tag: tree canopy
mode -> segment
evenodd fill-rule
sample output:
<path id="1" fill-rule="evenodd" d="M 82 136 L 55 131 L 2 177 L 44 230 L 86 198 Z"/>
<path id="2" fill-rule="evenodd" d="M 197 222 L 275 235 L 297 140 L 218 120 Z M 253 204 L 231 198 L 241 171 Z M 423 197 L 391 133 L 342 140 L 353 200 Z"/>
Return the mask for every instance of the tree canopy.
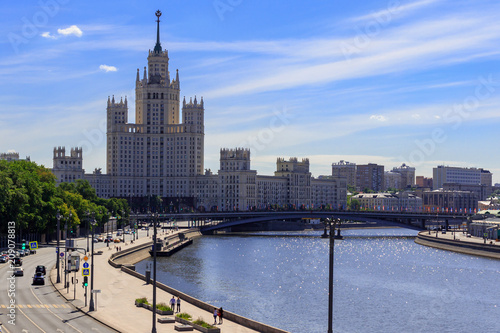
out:
<path id="1" fill-rule="evenodd" d="M 0 232 L 5 233 L 7 229 L 7 224 L 11 221 L 15 222 L 16 228 L 32 232 L 46 233 L 55 232 L 58 212 L 63 219 L 67 219 L 70 229 L 76 226 L 92 215 L 100 226 L 107 222 L 110 216 L 129 216 L 129 208 L 126 200 L 113 198 L 107 199 L 98 198 L 95 191 L 86 180 L 78 180 L 74 183 L 62 183 L 57 188 L 55 177 L 50 170 L 33 162 L 23 161 L 8 161 L 0 160 Z"/>

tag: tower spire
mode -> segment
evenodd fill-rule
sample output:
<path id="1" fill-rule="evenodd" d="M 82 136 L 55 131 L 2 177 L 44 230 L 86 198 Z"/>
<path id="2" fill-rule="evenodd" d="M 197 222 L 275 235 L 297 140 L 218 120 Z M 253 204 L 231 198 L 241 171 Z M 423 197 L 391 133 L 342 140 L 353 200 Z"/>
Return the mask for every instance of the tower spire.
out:
<path id="1" fill-rule="evenodd" d="M 157 18 L 157 39 L 156 44 L 154 48 L 154 53 L 158 54 L 162 52 L 162 50 L 160 42 L 160 28 L 159 30 L 160 17 L 162 14 L 160 10 L 157 10 L 155 14 Z"/>

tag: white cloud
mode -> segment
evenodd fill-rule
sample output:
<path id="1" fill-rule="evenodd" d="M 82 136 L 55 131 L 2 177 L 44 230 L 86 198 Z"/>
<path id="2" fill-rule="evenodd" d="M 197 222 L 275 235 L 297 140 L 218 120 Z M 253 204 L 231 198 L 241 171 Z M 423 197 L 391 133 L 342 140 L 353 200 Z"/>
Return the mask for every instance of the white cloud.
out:
<path id="1" fill-rule="evenodd" d="M 116 72 L 117 70 L 117 68 L 115 66 L 101 65 L 100 64 L 99 68 L 101 71 L 108 72 Z"/>
<path id="2" fill-rule="evenodd" d="M 360 21 L 373 20 L 375 19 L 379 22 L 390 22 L 394 16 L 399 15 L 399 16 L 411 14 L 412 12 L 417 10 L 423 7 L 441 1 L 439 0 L 422 0 L 403 5 L 398 1 L 392 1 L 387 4 L 387 8 L 374 13 L 357 17 L 350 19 L 353 21 Z"/>
<path id="3" fill-rule="evenodd" d="M 382 121 L 381 122 L 387 121 L 387 118 L 381 115 L 371 115 L 370 118 L 372 120 Z"/>
<path id="4" fill-rule="evenodd" d="M 73 25 L 65 29 L 58 29 L 57 31 L 60 35 L 64 35 L 66 36 L 70 35 L 74 35 L 78 37 L 81 37 L 83 33 L 82 33 L 81 29 L 76 26 L 77 25 Z"/>
<path id="5" fill-rule="evenodd" d="M 55 36 L 50 34 L 50 32 L 45 32 L 41 34 L 42 37 L 50 39 L 57 39 L 57 37 Z"/>

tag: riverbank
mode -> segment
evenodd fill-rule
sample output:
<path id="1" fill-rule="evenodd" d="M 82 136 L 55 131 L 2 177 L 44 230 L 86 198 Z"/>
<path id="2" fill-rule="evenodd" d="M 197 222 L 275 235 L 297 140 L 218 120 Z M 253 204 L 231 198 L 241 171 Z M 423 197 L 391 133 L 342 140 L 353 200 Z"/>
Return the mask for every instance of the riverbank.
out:
<path id="1" fill-rule="evenodd" d="M 440 231 L 432 231 L 429 235 L 429 231 L 421 231 L 415 240 L 417 244 L 454 252 L 500 260 L 500 242 L 493 242 L 491 245 L 489 239 L 485 245 L 483 238 L 473 237 L 467 237 L 461 232 L 454 233 L 449 231 L 444 234 Z"/>
<path id="2" fill-rule="evenodd" d="M 74 290 L 72 284 L 69 293 L 62 283 L 54 283 L 56 279 L 56 269 L 51 270 L 50 278 L 53 285 L 67 301 L 72 303 L 77 309 L 119 332 L 151 332 L 152 320 L 152 311 L 134 306 L 135 300 L 144 297 L 151 303 L 153 291 L 152 284 L 147 284 L 144 276 L 127 267 L 148 257 L 152 242 L 151 238 L 146 237 L 135 241 L 133 245 L 129 243 L 120 243 L 121 251 L 117 252 L 114 246 L 104 249 L 100 255 L 94 255 L 94 287 L 99 293 L 94 294 L 95 311 L 89 313 L 89 306 L 85 304 L 84 289 L 79 285 L 76 289 L 76 297 L 73 297 Z M 160 283 L 157 283 L 157 303 L 169 304 L 169 300 L 174 296 L 179 296 L 181 300 L 181 311 L 188 313 L 195 319 L 201 318 L 208 323 L 213 323 L 213 306 L 200 301 Z M 225 311 L 223 325 L 215 325 L 223 332 L 251 333 L 256 332 L 285 333 L 286 332 Z M 157 333 L 175 332 L 173 323 L 166 324 L 156 323 Z M 179 238 L 179 231 L 169 233 L 160 233 L 159 237 Z M 248 328 L 255 323 L 262 326 L 254 326 L 261 329 Z M 188 231 L 191 236 L 197 233 L 192 230 Z M 157 318 L 163 317 L 157 314 Z"/>

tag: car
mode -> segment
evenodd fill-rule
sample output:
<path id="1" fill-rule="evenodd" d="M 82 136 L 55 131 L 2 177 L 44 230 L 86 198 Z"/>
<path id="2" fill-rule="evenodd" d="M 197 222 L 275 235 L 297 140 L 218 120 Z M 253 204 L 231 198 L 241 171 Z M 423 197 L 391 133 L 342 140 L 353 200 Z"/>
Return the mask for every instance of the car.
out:
<path id="1" fill-rule="evenodd" d="M 29 252 L 29 254 L 36 254 L 36 250 L 34 249 L 30 249 Z"/>
<path id="2" fill-rule="evenodd" d="M 35 273 L 42 273 L 44 276 L 46 273 L 46 267 L 42 265 L 38 265 L 37 267 L 36 265 Z"/>
<path id="3" fill-rule="evenodd" d="M 36 272 L 34 276 L 33 275 L 33 280 L 32 284 L 35 285 L 44 285 L 45 283 L 45 278 L 44 274 L 40 272 Z"/>
<path id="4" fill-rule="evenodd" d="M 24 250 L 21 249 L 17 251 L 19 256 L 20 257 L 24 257 L 25 255 L 25 254 Z"/>
<path id="5" fill-rule="evenodd" d="M 22 266 L 22 259 L 19 257 L 14 257 L 12 261 L 14 266 Z"/>
<path id="6" fill-rule="evenodd" d="M 114 241 L 114 243 L 120 243 L 120 239 L 119 238 L 115 238 Z"/>
<path id="7" fill-rule="evenodd" d="M 99 241 L 97 237 L 94 237 L 93 240 L 94 243 L 98 243 Z"/>
<path id="8" fill-rule="evenodd" d="M 126 234 L 131 234 L 131 231 L 130 230 L 126 230 L 125 233 Z"/>
<path id="9" fill-rule="evenodd" d="M 9 261 L 9 259 L 8 255 L 1 255 L 0 258 L 0 263 L 5 263 Z"/>
<path id="10" fill-rule="evenodd" d="M 104 242 L 104 237 L 102 236 L 98 236 L 97 238 L 98 242 Z"/>
<path id="11" fill-rule="evenodd" d="M 13 270 L 13 275 L 16 276 L 24 276 L 24 272 L 22 267 L 14 267 Z"/>

